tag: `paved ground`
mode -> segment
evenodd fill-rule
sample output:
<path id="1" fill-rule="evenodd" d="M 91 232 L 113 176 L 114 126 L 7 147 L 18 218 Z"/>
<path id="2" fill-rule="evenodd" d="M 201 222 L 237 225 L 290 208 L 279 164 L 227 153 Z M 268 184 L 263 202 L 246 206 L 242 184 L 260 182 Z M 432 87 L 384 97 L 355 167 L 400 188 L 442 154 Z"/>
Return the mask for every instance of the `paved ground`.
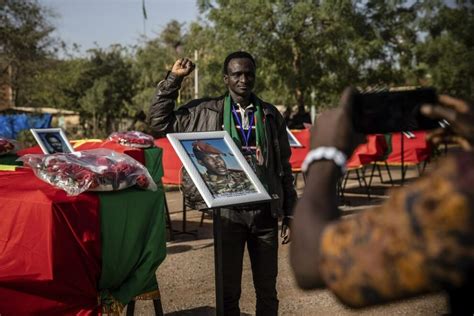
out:
<path id="1" fill-rule="evenodd" d="M 194 211 L 187 211 L 186 230 L 197 230 L 196 237 L 184 234 L 176 235 L 174 241 L 167 242 L 167 257 L 156 273 L 162 296 L 163 309 L 166 315 L 201 315 L 206 316 L 215 314 L 214 270 L 214 260 L 212 230 L 212 219 L 205 217 L 202 228 L 199 224 L 201 217 L 201 213 Z M 278 291 L 280 303 L 280 315 L 354 315 L 358 314 L 369 315 L 441 315 L 447 312 L 446 302 L 443 294 L 425 296 L 411 300 L 405 300 L 397 303 L 361 310 L 351 310 L 343 306 L 326 290 L 307 292 L 298 289 L 294 281 L 289 263 L 289 246 L 280 246 L 279 255 Z M 379 204 L 385 197 L 385 191 L 389 185 L 380 183 L 376 178 L 371 200 L 367 199 L 366 192 L 358 187 L 357 181 L 352 180 L 348 182 L 348 188 L 342 208 L 348 214 L 352 213 L 365 208 L 372 204 Z M 244 262 L 244 267 L 242 287 L 242 297 L 240 303 L 242 315 L 253 315 L 255 310 L 255 300 L 249 259 L 246 255 Z M 181 194 L 178 190 L 166 192 L 168 204 L 171 212 L 173 229 L 182 230 L 182 217 Z M 137 302 L 135 315 L 154 315 L 151 301 Z M 416 168 L 410 168 L 407 178 L 412 179 L 417 176 Z M 304 184 L 300 174 L 297 185 L 299 194 L 301 194 Z M 398 169 L 392 169 L 393 177 L 399 180 L 399 173 Z M 387 174 L 383 173 L 384 179 L 388 179 Z"/>

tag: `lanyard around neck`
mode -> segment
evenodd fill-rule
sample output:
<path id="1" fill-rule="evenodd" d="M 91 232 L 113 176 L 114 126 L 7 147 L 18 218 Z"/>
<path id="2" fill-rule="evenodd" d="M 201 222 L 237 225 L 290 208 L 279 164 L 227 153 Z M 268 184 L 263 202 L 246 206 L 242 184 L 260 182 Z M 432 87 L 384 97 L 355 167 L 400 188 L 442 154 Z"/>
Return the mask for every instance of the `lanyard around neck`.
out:
<path id="1" fill-rule="evenodd" d="M 248 148 L 249 142 L 253 124 L 254 122 L 254 118 L 255 116 L 253 112 L 249 113 L 249 117 L 251 114 L 249 126 L 247 133 L 246 134 L 243 125 L 243 123 L 240 118 L 235 108 L 235 106 L 232 106 L 232 112 L 240 128 L 240 133 L 241 131 L 242 138 L 245 144 L 245 147 Z"/>

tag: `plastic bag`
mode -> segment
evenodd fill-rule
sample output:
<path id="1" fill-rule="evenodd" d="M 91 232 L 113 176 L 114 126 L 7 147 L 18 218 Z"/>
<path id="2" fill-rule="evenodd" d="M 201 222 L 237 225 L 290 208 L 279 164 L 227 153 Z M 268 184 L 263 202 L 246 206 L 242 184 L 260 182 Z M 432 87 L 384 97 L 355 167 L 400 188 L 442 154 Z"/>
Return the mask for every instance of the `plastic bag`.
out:
<path id="1" fill-rule="evenodd" d="M 110 135 L 106 140 L 114 141 L 122 145 L 131 147 L 140 148 L 148 148 L 154 146 L 154 138 L 150 135 L 141 132 L 135 131 L 130 131 L 126 132 L 115 132 Z"/>
<path id="2" fill-rule="evenodd" d="M 28 154 L 18 158 L 26 165 L 31 167 L 35 173 L 37 177 L 67 192 L 68 195 L 77 195 L 85 191 L 114 191 L 124 189 L 135 185 L 152 191 L 156 191 L 157 187 L 146 168 L 140 163 L 126 154 L 122 154 L 109 149 L 101 148 L 70 153 L 58 153 L 49 155 L 37 154 Z"/>
<path id="3" fill-rule="evenodd" d="M 3 138 L 5 137 L 0 137 L 0 155 L 13 154 L 19 149 L 19 145 L 17 141 L 11 139 Z"/>

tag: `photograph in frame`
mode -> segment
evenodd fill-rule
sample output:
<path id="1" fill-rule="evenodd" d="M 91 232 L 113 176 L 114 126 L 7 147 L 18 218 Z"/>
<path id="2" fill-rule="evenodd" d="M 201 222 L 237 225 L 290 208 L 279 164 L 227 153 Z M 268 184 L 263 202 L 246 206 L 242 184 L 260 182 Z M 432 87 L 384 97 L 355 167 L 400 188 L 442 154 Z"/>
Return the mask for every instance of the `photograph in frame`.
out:
<path id="1" fill-rule="evenodd" d="M 294 135 L 288 127 L 287 128 L 288 139 L 289 141 L 290 147 L 303 147 L 303 146 Z"/>
<path id="2" fill-rule="evenodd" d="M 263 202 L 271 199 L 260 181 L 229 135 L 226 131 L 215 131 L 217 132 L 183 133 L 174 133 L 166 135 L 170 142 L 202 197 L 208 208 Z"/>
<path id="3" fill-rule="evenodd" d="M 46 128 L 42 129 L 29 129 L 42 150 L 44 154 L 65 153 L 75 152 L 74 151 L 65 134 L 61 128 Z"/>

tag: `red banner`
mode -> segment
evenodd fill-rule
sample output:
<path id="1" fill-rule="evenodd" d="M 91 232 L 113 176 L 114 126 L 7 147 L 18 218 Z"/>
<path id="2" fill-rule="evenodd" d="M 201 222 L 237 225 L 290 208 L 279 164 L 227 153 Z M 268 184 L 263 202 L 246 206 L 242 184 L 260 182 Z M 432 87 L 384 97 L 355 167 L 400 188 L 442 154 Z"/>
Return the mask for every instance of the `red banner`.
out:
<path id="1" fill-rule="evenodd" d="M 35 314 L 50 315 L 97 315 L 99 308 L 96 289 L 100 275 L 101 249 L 99 203 L 98 197 L 88 193 L 72 197 L 37 178 L 29 168 L 24 170 L 13 172 L 0 172 L 0 211 L 1 215 L 0 236 L 0 315 L 31 315 L 33 310 Z"/>

